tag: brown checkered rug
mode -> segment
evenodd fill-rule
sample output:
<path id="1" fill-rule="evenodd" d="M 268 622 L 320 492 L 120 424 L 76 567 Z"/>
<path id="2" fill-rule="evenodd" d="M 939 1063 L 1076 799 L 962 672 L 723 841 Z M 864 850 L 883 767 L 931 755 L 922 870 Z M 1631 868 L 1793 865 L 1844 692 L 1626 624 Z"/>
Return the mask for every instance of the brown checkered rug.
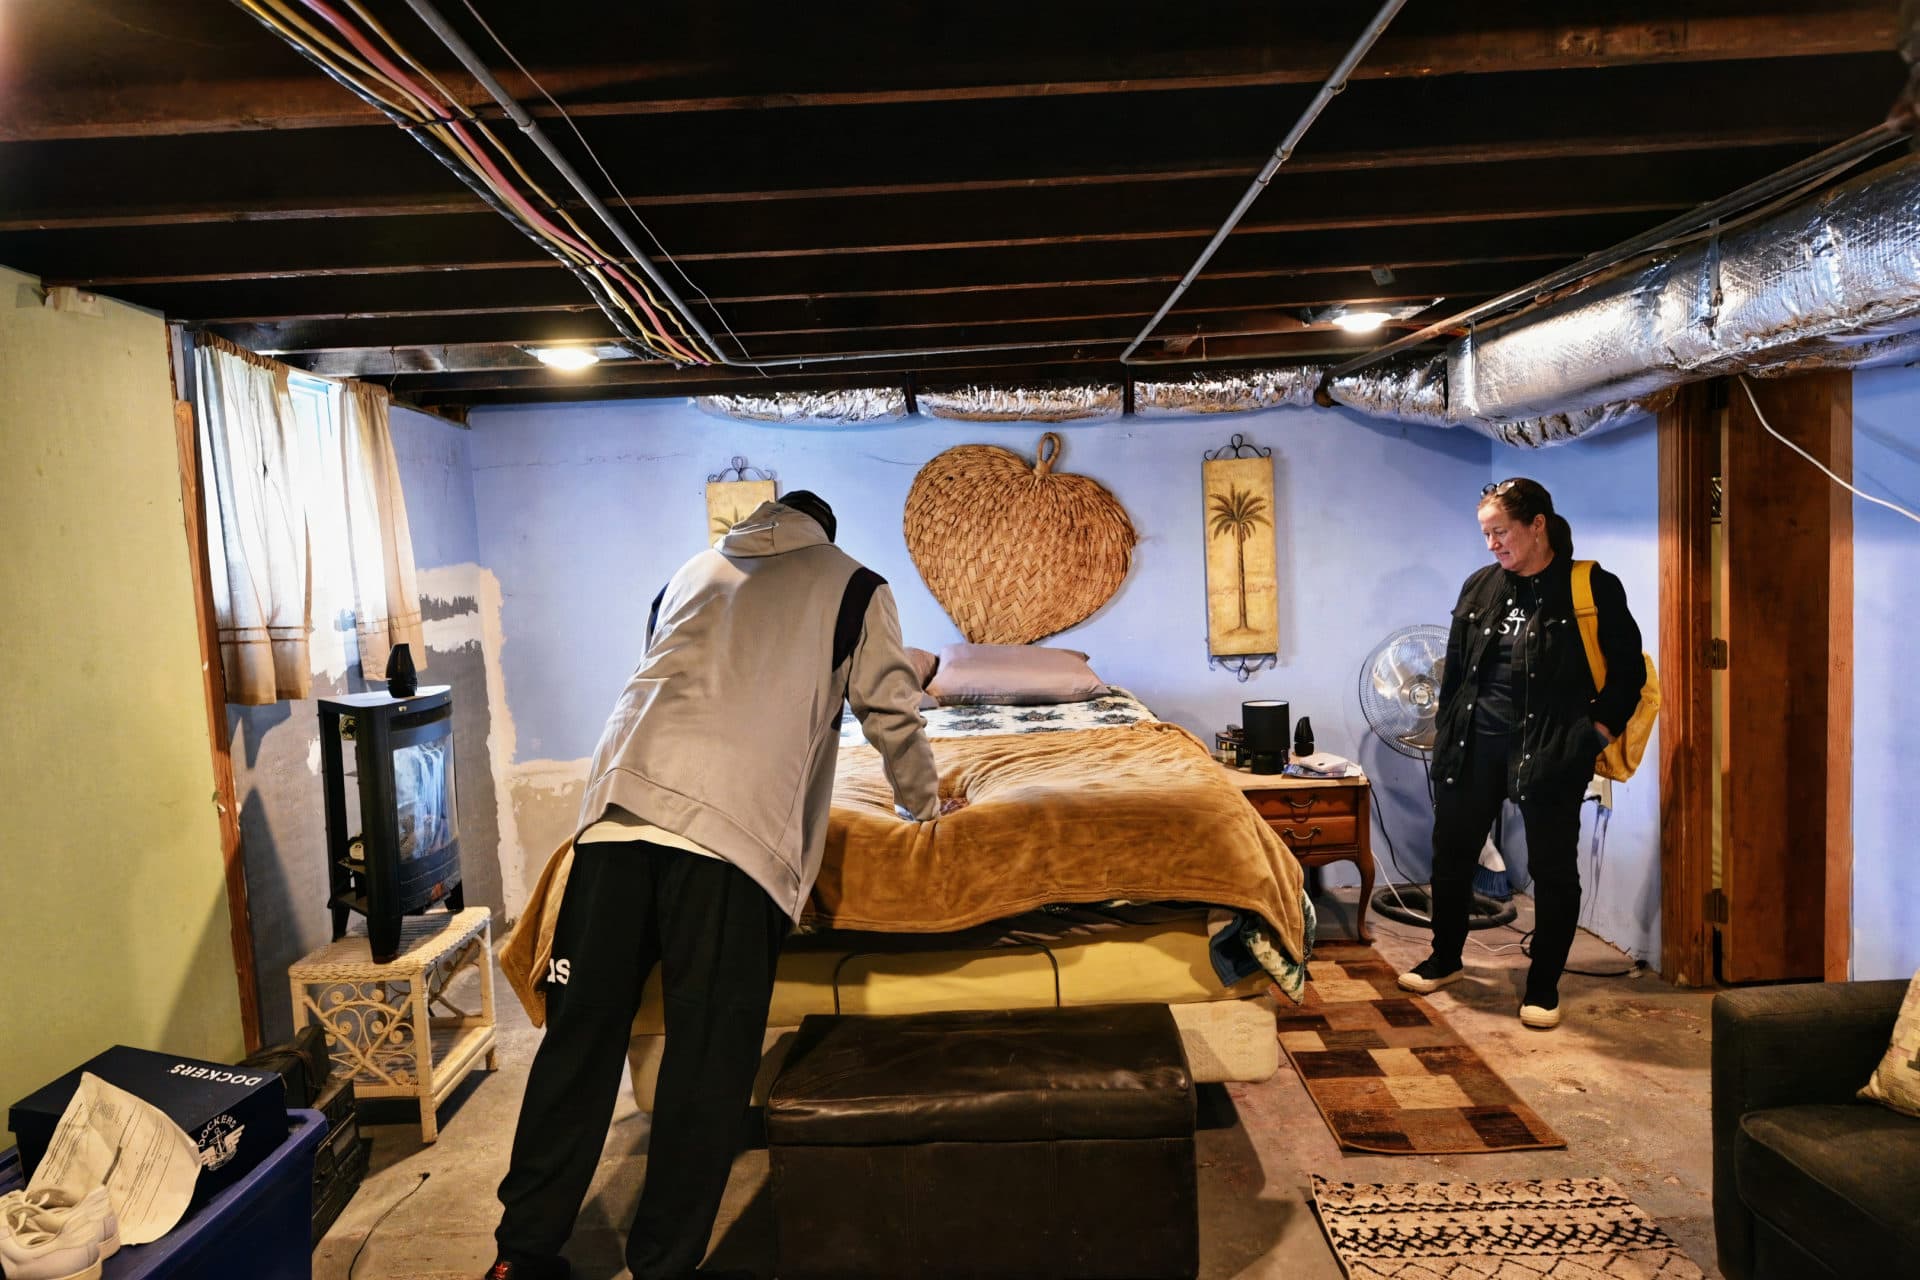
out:
<path id="1" fill-rule="evenodd" d="M 1397 988 L 1397 971 L 1367 946 L 1324 946 L 1312 962 L 1303 1004 L 1277 1000 L 1279 1040 L 1343 1149 L 1388 1154 L 1428 1154 L 1558 1148 L 1566 1145 L 1450 1027 L 1428 1002 Z"/>
<path id="2" fill-rule="evenodd" d="M 1337 1183 L 1316 1175 L 1313 1180 L 1314 1205 L 1348 1280 L 1637 1280 L 1701 1280 L 1702 1272 L 1615 1182 L 1600 1177 L 1475 1184 L 1459 1183 L 1359 1184 Z"/>

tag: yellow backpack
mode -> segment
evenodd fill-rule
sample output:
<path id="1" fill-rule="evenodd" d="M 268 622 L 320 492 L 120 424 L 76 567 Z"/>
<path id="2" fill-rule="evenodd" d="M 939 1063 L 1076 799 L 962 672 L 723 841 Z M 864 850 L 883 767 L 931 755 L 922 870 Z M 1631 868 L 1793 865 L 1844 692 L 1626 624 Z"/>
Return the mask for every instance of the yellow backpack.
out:
<path id="1" fill-rule="evenodd" d="M 1595 771 L 1599 776 L 1617 781 L 1626 781 L 1639 766 L 1656 721 L 1660 703 L 1660 690 L 1653 656 L 1645 653 L 1646 679 L 1639 701 L 1624 731 L 1615 737 L 1595 760 Z M 1607 675 L 1606 663 L 1598 640 L 1598 612 L 1592 591 L 1591 576 L 1595 561 L 1575 561 L 1572 576 L 1573 598 L 1577 621 L 1596 689 L 1604 688 Z"/>

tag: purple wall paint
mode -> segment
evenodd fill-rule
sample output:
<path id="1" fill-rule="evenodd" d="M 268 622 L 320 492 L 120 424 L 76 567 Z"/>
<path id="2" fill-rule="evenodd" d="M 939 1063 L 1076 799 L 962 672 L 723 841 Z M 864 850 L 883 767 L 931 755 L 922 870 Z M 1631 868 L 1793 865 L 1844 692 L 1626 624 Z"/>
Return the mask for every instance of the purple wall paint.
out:
<path id="1" fill-rule="evenodd" d="M 1359 668 L 1370 648 L 1400 625 L 1443 621 L 1463 578 L 1482 558 L 1472 514 L 1493 446 L 1475 433 L 1383 424 L 1343 411 L 1283 410 L 1251 415 L 1158 419 L 1063 427 L 1063 469 L 1101 480 L 1125 506 L 1141 538 L 1133 570 L 1118 596 L 1096 616 L 1050 642 L 1085 650 L 1103 677 L 1134 690 L 1161 714 L 1205 736 L 1238 716 L 1242 698 L 1283 696 L 1312 721 L 1324 748 L 1361 758 L 1375 775 L 1383 814 L 1410 875 L 1425 875 L 1430 820 L 1419 765 L 1385 750 L 1367 731 L 1355 701 Z M 1045 426 L 927 421 L 864 429 L 763 426 L 710 417 L 683 403 L 631 402 L 475 410 L 471 418 L 481 561 L 499 577 L 503 594 L 503 667 L 521 761 L 586 757 L 639 651 L 648 602 L 679 562 L 704 546 L 704 482 L 735 454 L 778 472 L 782 488 L 812 487 L 836 506 L 843 546 L 893 583 L 908 642 L 930 648 L 958 637 L 907 557 L 900 522 L 907 490 L 921 465 L 948 446 L 976 441 L 1031 455 Z M 1237 431 L 1275 452 L 1282 664 L 1244 684 L 1206 664 L 1201 456 Z"/>
<path id="2" fill-rule="evenodd" d="M 1855 498 L 1855 529 L 1853 834 L 1854 838 L 1853 977 L 1904 978 L 1920 969 L 1920 858 L 1915 857 L 1915 833 L 1920 830 L 1920 794 L 1906 770 L 1920 757 L 1920 714 L 1911 695 L 1916 631 L 1920 624 L 1920 526 L 1876 505 Z M 1920 511 L 1920 369 L 1902 368 L 1858 373 L 1854 385 L 1854 484 L 1864 491 Z"/>

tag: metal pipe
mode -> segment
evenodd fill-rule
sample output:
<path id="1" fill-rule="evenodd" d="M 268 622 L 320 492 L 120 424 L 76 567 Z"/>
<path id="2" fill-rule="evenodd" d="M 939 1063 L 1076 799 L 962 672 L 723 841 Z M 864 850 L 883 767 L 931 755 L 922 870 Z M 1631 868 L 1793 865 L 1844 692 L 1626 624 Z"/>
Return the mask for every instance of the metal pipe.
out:
<path id="1" fill-rule="evenodd" d="M 1573 264 L 1438 321 L 1334 367 L 1327 376 L 1328 381 L 1353 374 L 1444 334 L 1451 333 L 1520 302 L 1556 291 L 1663 246 L 1674 237 L 1697 230 L 1857 162 L 1908 137 L 1904 124 L 1884 123 L 1829 148 Z"/>
<path id="2" fill-rule="evenodd" d="M 1350 76 L 1407 0 L 1387 0 L 1317 93 L 1218 230 L 1174 289 L 1120 357 L 1122 364 L 1132 363 L 1131 357 L 1176 304 L 1232 232 L 1334 96 L 1343 91 Z"/>

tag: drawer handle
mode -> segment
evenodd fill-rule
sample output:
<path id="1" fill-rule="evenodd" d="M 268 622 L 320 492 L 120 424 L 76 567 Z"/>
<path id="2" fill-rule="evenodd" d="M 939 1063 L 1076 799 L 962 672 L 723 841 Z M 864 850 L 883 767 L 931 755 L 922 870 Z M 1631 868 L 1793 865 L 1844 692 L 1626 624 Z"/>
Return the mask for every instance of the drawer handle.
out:
<path id="1" fill-rule="evenodd" d="M 1323 827 L 1316 825 L 1303 835 L 1289 828 L 1282 828 L 1283 838 L 1305 842 L 1310 842 L 1322 834 Z"/>
<path id="2" fill-rule="evenodd" d="M 1289 797 L 1283 797 L 1288 806 L 1299 812 L 1303 812 L 1312 808 L 1316 802 L 1316 798 L 1309 798 L 1303 801 L 1295 800 Z"/>

